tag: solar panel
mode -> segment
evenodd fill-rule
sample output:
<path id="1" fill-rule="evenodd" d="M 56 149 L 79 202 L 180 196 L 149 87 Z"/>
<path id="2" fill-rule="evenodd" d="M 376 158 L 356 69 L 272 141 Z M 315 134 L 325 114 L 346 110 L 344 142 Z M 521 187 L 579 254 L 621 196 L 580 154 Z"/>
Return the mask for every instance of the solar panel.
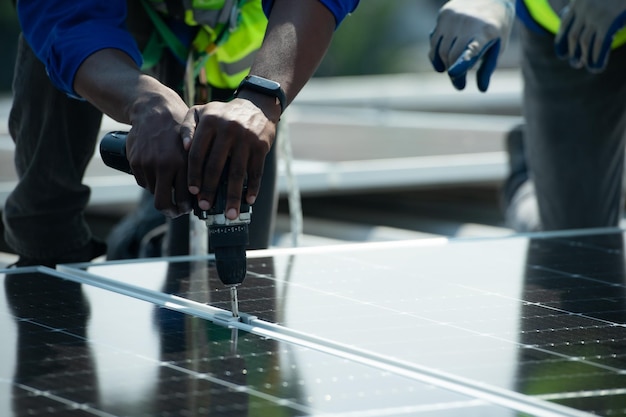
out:
<path id="1" fill-rule="evenodd" d="M 0 311 L 0 323 L 4 336 L 3 365 L 0 369 L 0 415 L 5 416 L 264 416 L 353 415 L 382 416 L 433 415 L 451 416 L 462 410 L 470 415 L 506 415 L 507 411 L 474 398 L 444 390 L 378 369 L 292 343 L 288 343 L 228 328 L 197 317 L 114 292 L 66 280 L 45 272 L 15 273 L 4 276 L 5 300 Z"/>
<path id="2" fill-rule="evenodd" d="M 0 325 L 29 331 L 5 332 L 14 345 L 28 341 L 14 355 L 55 355 L 37 345 L 51 337 L 50 346 L 63 345 L 59 369 L 38 372 L 47 376 L 26 384 L 18 383 L 17 371 L 0 373 L 3 403 L 30 399 L 42 405 L 32 409 L 45 416 L 47 407 L 75 408 L 77 415 L 303 415 L 374 416 L 429 415 L 438 416 L 591 415 L 626 415 L 626 316 L 623 235 L 619 230 L 546 234 L 493 239 L 412 241 L 249 252 L 248 277 L 239 289 L 240 311 L 245 315 L 243 322 L 228 322 L 229 294 L 218 280 L 211 257 L 161 259 L 62 266 L 59 272 L 40 270 L 52 281 L 74 286 L 60 277 L 82 283 L 82 293 L 90 312 L 70 315 L 58 303 L 74 305 L 83 298 L 66 296 L 74 290 L 62 289 L 63 296 L 55 297 L 47 286 L 32 285 L 22 298 L 38 308 L 19 315 L 10 303 Z M 8 300 L 14 299 L 10 283 L 24 276 L 10 275 L 5 278 Z M 40 369 L 47 361 L 20 360 L 11 364 L 16 369 L 37 362 Z M 43 307 L 44 317 L 33 317 Z"/>

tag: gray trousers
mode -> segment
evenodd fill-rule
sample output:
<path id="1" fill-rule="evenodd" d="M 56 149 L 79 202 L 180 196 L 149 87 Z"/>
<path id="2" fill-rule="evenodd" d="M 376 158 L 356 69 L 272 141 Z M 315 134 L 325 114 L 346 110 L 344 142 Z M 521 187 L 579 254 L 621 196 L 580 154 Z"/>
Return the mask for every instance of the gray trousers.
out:
<path id="1" fill-rule="evenodd" d="M 43 66 L 20 35 L 13 84 L 13 100 L 9 120 L 9 131 L 16 145 L 14 159 L 19 182 L 6 201 L 3 213 L 6 243 L 18 254 L 34 259 L 52 259 L 83 248 L 91 240 L 91 232 L 85 220 L 84 211 L 90 196 L 90 189 L 82 183 L 82 177 L 94 152 L 102 114 L 88 103 L 69 98 L 51 84 Z"/>
<path id="2" fill-rule="evenodd" d="M 102 115 L 96 108 L 86 102 L 69 98 L 53 86 L 46 74 L 44 66 L 36 57 L 24 39 L 20 36 L 13 85 L 13 100 L 9 120 L 9 131 L 16 145 L 14 157 L 19 182 L 8 198 L 3 211 L 4 235 L 7 244 L 19 255 L 40 260 L 66 259 L 90 243 L 92 234 L 85 218 L 85 210 L 89 201 L 90 189 L 82 183 L 86 168 L 94 153 L 98 137 Z M 251 242 L 250 248 L 263 248 L 269 245 L 272 232 L 276 203 L 275 189 L 276 177 L 276 152 L 271 152 L 266 161 L 266 170 L 262 182 L 262 188 L 256 203 L 250 228 Z"/>
<path id="3" fill-rule="evenodd" d="M 519 231 L 554 230 L 618 226 L 623 210 L 622 190 L 624 163 L 624 146 L 626 135 L 626 46 L 612 51 L 609 64 L 604 73 L 594 75 L 583 69 L 574 69 L 555 56 L 553 36 L 541 35 L 522 28 L 522 65 L 524 85 L 523 114 L 525 121 L 524 143 L 530 178 L 529 182 L 520 187 L 506 213 L 507 223 Z"/>

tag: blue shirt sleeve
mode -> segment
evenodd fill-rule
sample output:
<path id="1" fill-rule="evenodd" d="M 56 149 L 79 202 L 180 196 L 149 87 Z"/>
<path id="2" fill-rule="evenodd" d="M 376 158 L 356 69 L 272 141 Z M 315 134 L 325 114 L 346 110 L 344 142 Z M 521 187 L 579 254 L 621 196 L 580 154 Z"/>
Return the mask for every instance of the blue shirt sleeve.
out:
<path id="1" fill-rule="evenodd" d="M 24 37 L 38 58 L 42 61 L 53 84 L 71 96 L 78 97 L 73 88 L 75 75 L 79 67 L 86 58 L 97 51 L 109 48 L 118 49 L 126 53 L 140 66 L 142 62 L 141 54 L 132 36 L 125 28 L 126 10 L 126 0 L 48 0 L 44 1 L 30 0 L 19 0 L 17 4 L 20 23 Z"/>
<path id="2" fill-rule="evenodd" d="M 324 5 L 325 5 L 334 16 L 336 21 L 336 27 L 338 27 L 346 16 L 354 11 L 359 4 L 359 0 L 318 0 Z M 273 6 L 274 0 L 262 0 L 264 13 L 269 17 L 270 12 Z"/>

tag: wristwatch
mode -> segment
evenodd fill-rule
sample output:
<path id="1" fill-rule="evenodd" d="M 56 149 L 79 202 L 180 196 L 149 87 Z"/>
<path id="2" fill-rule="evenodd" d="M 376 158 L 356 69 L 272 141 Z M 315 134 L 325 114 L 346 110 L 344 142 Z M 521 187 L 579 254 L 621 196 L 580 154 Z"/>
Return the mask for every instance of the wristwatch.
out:
<path id="1" fill-rule="evenodd" d="M 237 97 L 241 90 L 248 89 L 269 96 L 275 97 L 278 101 L 281 108 L 281 114 L 284 112 L 286 104 L 286 95 L 278 82 L 254 75 L 247 75 L 242 81 L 232 96 Z"/>

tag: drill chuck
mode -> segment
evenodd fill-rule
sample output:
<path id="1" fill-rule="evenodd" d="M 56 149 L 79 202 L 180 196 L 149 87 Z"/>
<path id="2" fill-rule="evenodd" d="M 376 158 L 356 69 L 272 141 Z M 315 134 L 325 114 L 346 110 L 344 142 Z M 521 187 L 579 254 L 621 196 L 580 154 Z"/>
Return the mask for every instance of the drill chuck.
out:
<path id="1" fill-rule="evenodd" d="M 220 210 L 217 206 L 208 211 L 200 210 L 195 208 L 194 213 L 197 217 L 206 222 L 209 233 L 209 244 L 215 255 L 217 272 L 220 279 L 224 285 L 229 286 L 238 285 L 242 283 L 246 275 L 247 261 L 245 248 L 249 242 L 249 225 L 251 217 L 251 207 L 246 204 L 242 204 L 240 208 L 241 212 L 238 218 L 234 220 L 227 219 L 222 213 L 216 214 L 208 214 Z"/>
<path id="2" fill-rule="evenodd" d="M 103 162 L 108 166 L 117 170 L 130 174 L 133 174 L 127 159 L 126 148 L 126 140 L 127 132 L 117 131 L 107 133 L 101 141 L 100 146 L 100 152 Z"/>
<path id="3" fill-rule="evenodd" d="M 247 270 L 245 249 L 244 246 L 226 246 L 222 247 L 215 247 L 214 252 L 215 250 L 216 267 L 218 275 L 222 283 L 226 286 L 235 286 L 241 284 L 246 276 Z"/>

